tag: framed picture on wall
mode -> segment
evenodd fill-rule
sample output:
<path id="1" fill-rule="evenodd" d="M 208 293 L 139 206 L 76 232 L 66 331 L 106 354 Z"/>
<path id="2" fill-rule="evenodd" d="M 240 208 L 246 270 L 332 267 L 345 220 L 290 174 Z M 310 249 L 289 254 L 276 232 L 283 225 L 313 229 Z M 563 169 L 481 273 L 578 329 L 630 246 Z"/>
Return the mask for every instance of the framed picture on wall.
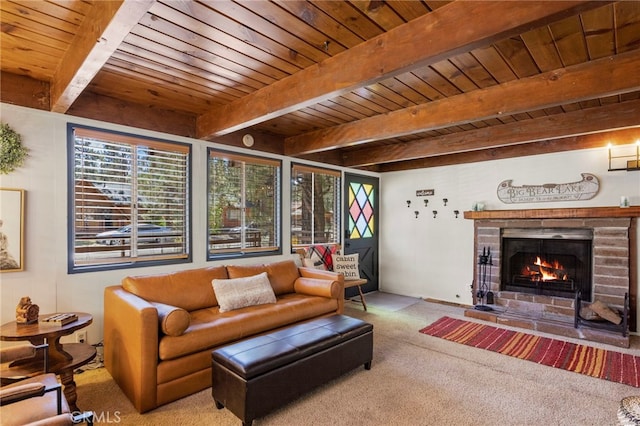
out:
<path id="1" fill-rule="evenodd" d="M 0 188 L 0 272 L 15 272 L 24 270 L 24 203 L 25 191 L 21 189 Z"/>

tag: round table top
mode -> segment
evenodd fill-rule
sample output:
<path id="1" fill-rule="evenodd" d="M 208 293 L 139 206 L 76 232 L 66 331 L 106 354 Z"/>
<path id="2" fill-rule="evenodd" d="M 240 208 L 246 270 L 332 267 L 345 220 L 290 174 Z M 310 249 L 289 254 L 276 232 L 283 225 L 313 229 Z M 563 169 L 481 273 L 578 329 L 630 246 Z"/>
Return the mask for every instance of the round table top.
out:
<path id="1" fill-rule="evenodd" d="M 45 318 L 57 314 L 53 313 L 39 315 L 39 321 L 31 324 L 22 324 L 15 321 L 3 324 L 0 329 L 0 340 L 9 341 L 18 341 L 36 338 L 46 338 L 50 339 L 71 334 L 77 330 L 85 327 L 91 324 L 93 319 L 91 314 L 80 312 L 66 312 L 75 314 L 78 318 L 77 320 L 63 325 L 41 322 Z"/>

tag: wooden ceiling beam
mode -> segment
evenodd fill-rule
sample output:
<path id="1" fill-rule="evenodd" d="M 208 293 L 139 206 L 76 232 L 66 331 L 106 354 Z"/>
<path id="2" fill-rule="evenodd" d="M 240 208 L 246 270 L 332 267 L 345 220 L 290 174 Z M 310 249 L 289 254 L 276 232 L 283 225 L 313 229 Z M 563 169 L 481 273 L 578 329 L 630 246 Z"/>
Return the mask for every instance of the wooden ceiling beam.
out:
<path id="1" fill-rule="evenodd" d="M 196 115 L 158 107 L 150 108 L 146 105 L 89 92 L 86 92 L 78 98 L 68 110 L 67 114 L 74 116 L 83 117 L 100 121 L 106 121 L 112 123 L 192 138 L 195 136 L 195 125 Z"/>
<path id="2" fill-rule="evenodd" d="M 27 76 L 19 75 L 8 72 L 0 72 L 0 102 L 11 104 L 42 110 L 50 110 L 50 101 L 49 97 L 50 91 L 50 86 L 47 82 L 34 79 Z"/>
<path id="3" fill-rule="evenodd" d="M 73 41 L 60 63 L 60 67 L 56 71 L 51 82 L 51 111 L 65 113 L 86 88 L 133 28 L 153 4 L 155 0 L 115 0 L 93 2 L 93 7 L 80 26 Z"/>
<path id="4" fill-rule="evenodd" d="M 293 156 L 363 144 L 368 141 L 385 139 L 484 120 L 515 114 L 640 90 L 640 74 L 637 69 L 640 58 L 640 49 L 626 53 L 564 68 L 447 98 L 333 127 L 287 138 L 285 142 L 285 155 Z"/>
<path id="5" fill-rule="evenodd" d="M 413 20 L 339 54 L 287 77 L 227 105 L 215 108 L 199 117 L 197 123 L 198 138 L 208 139 L 242 129 L 343 94 L 385 78 L 438 62 L 451 56 L 478 48 L 521 33 L 531 28 L 544 25 L 611 2 L 576 1 L 514 2 L 454 2 Z M 464 24 L 464 31 L 459 30 Z"/>
<path id="6" fill-rule="evenodd" d="M 359 167 L 377 164 L 410 160 L 426 157 L 438 156 L 527 143 L 538 141 L 620 129 L 637 126 L 640 113 L 640 100 L 626 102 L 526 120 L 514 122 L 497 126 L 493 126 L 435 137 L 381 146 L 360 148 L 343 153 L 343 166 L 352 167 Z"/>
<path id="7" fill-rule="evenodd" d="M 421 168 L 428 168 L 504 159 L 585 149 L 602 148 L 602 160 L 605 164 L 608 160 L 606 146 L 607 142 L 614 141 L 616 145 L 635 143 L 640 135 L 640 128 L 634 128 L 615 131 L 576 136 L 567 138 L 554 139 L 512 146 L 507 146 L 491 149 L 453 154 L 434 157 L 430 157 L 402 162 L 381 164 L 372 169 L 381 173 L 387 172 L 410 170 Z"/>

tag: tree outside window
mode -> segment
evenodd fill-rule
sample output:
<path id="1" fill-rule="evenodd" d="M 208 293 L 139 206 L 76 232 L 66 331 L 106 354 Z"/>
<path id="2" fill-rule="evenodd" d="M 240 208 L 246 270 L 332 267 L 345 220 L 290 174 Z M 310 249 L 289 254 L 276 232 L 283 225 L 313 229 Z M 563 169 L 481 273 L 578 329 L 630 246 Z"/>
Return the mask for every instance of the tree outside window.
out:
<path id="1" fill-rule="evenodd" d="M 340 242 L 340 181 L 341 177 L 340 172 L 327 169 L 318 168 L 304 165 L 294 164 L 292 168 L 291 179 L 291 208 L 292 212 L 291 229 L 292 247 L 320 244 L 336 244 Z"/>
<path id="2" fill-rule="evenodd" d="M 281 161 L 209 149 L 208 162 L 208 258 L 213 259 L 240 255 L 244 256 L 270 254 L 281 252 L 280 235 L 280 203 Z"/>

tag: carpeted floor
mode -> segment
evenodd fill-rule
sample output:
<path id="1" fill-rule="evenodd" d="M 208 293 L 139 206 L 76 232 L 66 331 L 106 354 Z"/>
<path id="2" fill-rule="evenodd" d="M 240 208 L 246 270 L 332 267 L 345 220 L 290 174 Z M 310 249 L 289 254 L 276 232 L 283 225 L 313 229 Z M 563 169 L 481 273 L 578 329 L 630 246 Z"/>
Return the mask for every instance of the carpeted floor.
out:
<path id="1" fill-rule="evenodd" d="M 444 316 L 465 319 L 461 308 L 415 300 L 402 306 L 374 301 L 384 295 L 367 296 L 368 311 L 364 312 L 360 303 L 348 302 L 345 313 L 372 323 L 374 327 L 374 358 L 371 370 L 357 369 L 306 395 L 277 411 L 256 421 L 253 425 L 481 425 L 617 425 L 616 413 L 622 397 L 640 394 L 636 388 L 574 373 L 463 345 L 420 333 L 418 330 Z M 138 414 L 110 377 L 104 368 L 86 371 L 76 376 L 79 407 L 95 411 L 98 422 L 132 425 L 189 425 L 193 424 L 240 425 L 239 420 L 226 410 L 216 410 L 208 389 L 142 415 Z M 629 353 L 640 354 L 640 344 L 634 335 Z"/>

